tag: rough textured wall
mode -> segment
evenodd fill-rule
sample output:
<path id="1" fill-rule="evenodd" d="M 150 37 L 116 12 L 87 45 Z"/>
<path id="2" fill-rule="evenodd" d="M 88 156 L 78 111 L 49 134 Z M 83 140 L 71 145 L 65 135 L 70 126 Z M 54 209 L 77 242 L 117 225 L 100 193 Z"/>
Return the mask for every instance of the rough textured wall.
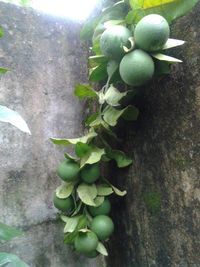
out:
<path id="1" fill-rule="evenodd" d="M 184 63 L 173 67 L 171 75 L 154 82 L 143 90 L 136 102 L 142 112 L 137 123 L 124 125 L 124 147 L 134 160 L 133 166 L 125 170 L 112 173 L 113 181 L 117 179 L 119 184 L 127 189 L 128 193 L 124 200 L 116 202 L 113 214 L 116 225 L 116 230 L 110 245 L 110 257 L 108 263 L 108 267 L 200 267 L 200 261 L 200 74 L 200 31 L 199 27 L 200 23 L 200 2 L 191 13 L 177 21 L 173 27 L 172 37 L 188 41 L 182 48 L 174 50 L 173 55 L 183 59 Z"/>
<path id="2" fill-rule="evenodd" d="M 81 121 L 82 107 L 72 93 L 74 83 L 78 81 L 85 81 L 87 69 L 86 60 L 86 55 L 79 39 L 79 30 L 80 26 L 76 23 L 62 20 L 35 13 L 31 10 L 19 8 L 8 4 L 0 3 L 0 23 L 5 31 L 5 35 L 0 41 L 0 49 L 1 65 L 9 68 L 10 72 L 1 77 L 0 88 L 0 103 L 8 106 L 19 112 L 26 120 L 32 132 L 32 136 L 25 135 L 12 126 L 1 123 L 0 136 L 0 221 L 8 224 L 26 229 L 25 237 L 0 245 L 0 251 L 8 251 L 18 255 L 33 267 L 99 267 L 104 266 L 99 260 L 89 260 L 73 253 L 63 243 L 63 226 L 56 221 L 56 211 L 53 207 L 51 201 L 53 191 L 59 183 L 59 179 L 55 176 L 55 169 L 58 162 L 63 156 L 63 149 L 50 143 L 48 137 L 72 137 L 81 134 Z"/>

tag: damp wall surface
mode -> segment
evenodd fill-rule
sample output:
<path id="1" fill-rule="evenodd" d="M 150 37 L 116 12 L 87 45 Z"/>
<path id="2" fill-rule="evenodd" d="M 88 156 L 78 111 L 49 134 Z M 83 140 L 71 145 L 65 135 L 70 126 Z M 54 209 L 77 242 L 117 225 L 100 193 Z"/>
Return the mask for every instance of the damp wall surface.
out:
<path id="1" fill-rule="evenodd" d="M 52 193 L 60 183 L 55 174 L 56 165 L 63 157 L 64 149 L 51 144 L 49 140 L 50 137 L 71 137 L 78 136 L 82 133 L 81 122 L 83 110 L 83 106 L 73 95 L 73 87 L 76 82 L 85 82 L 87 75 L 87 54 L 80 42 L 79 35 L 80 25 L 76 22 L 64 20 L 37 13 L 30 9 L 21 8 L 0 2 L 0 24 L 4 27 L 5 34 L 0 40 L 0 54 L 1 66 L 7 67 L 11 70 L 0 78 L 0 104 L 5 105 L 19 112 L 26 120 L 32 133 L 31 137 L 21 132 L 12 126 L 7 124 L 0 123 L 0 221 L 25 230 L 25 236 L 0 245 L 0 251 L 15 253 L 32 267 L 103 267 L 102 259 L 88 260 L 84 257 L 73 253 L 63 242 L 63 224 L 59 222 L 57 213 L 52 204 Z"/>
<path id="2" fill-rule="evenodd" d="M 128 194 L 123 200 L 115 201 L 113 215 L 116 226 L 115 234 L 110 244 L 110 256 L 108 260 L 108 267 L 200 267 L 200 256 L 199 252 L 200 244 L 200 74 L 200 31 L 199 27 L 200 23 L 199 13 L 200 9 L 200 3 L 198 3 L 193 11 L 173 24 L 171 37 L 187 41 L 185 45 L 177 49 L 171 50 L 170 54 L 183 60 L 182 64 L 175 65 L 171 70 L 171 74 L 163 78 L 154 81 L 141 90 L 134 103 L 138 106 L 141 112 L 139 119 L 136 123 L 124 124 L 121 136 L 124 140 L 123 147 L 134 161 L 132 166 L 121 171 L 113 169 L 111 175 L 113 180 L 127 190 Z"/>

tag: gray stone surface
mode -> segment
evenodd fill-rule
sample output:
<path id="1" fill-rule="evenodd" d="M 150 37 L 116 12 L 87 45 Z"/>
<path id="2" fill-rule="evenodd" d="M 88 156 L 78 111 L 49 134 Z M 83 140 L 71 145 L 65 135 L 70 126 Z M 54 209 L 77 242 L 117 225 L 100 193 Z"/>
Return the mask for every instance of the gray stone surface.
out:
<path id="1" fill-rule="evenodd" d="M 200 19 L 199 15 L 200 9 L 200 2 L 188 16 L 179 19 L 174 25 L 171 37 L 188 41 L 183 47 L 170 51 L 171 55 L 183 59 L 183 63 L 173 67 L 169 76 L 156 80 L 145 88 L 141 88 L 141 94 L 136 98 L 135 102 L 141 111 L 139 120 L 133 124 L 129 123 L 123 126 L 124 147 L 126 151 L 134 160 L 134 164 L 125 170 L 112 172 L 113 181 L 119 184 L 128 191 L 127 197 L 115 203 L 113 215 L 116 226 L 116 230 L 110 245 L 110 254 L 108 266 L 112 267 L 200 267 L 200 261 L 200 74 L 200 27 Z"/>
<path id="2" fill-rule="evenodd" d="M 26 119 L 33 136 L 25 135 L 15 128 L 7 124 L 0 123 L 0 221 L 27 230 L 24 237 L 0 246 L 0 250 L 16 253 L 33 267 L 62 267 L 67 266 L 80 267 L 103 267 L 101 260 L 87 260 L 73 253 L 63 243 L 63 225 L 56 223 L 57 214 L 51 203 L 52 193 L 59 183 L 59 179 L 55 176 L 55 169 L 59 160 L 63 158 L 63 148 L 50 144 L 49 137 L 72 137 L 81 135 L 81 115 L 84 108 L 72 94 L 74 82 L 85 81 L 87 72 L 86 55 L 79 39 L 79 31 L 80 25 L 71 21 L 67 21 L 35 13 L 31 10 L 16 7 L 8 4 L 0 3 L 0 23 L 5 31 L 5 35 L 0 41 L 0 53 L 1 65 L 8 67 L 11 71 L 1 77 L 0 86 L 0 103 L 17 111 Z"/>

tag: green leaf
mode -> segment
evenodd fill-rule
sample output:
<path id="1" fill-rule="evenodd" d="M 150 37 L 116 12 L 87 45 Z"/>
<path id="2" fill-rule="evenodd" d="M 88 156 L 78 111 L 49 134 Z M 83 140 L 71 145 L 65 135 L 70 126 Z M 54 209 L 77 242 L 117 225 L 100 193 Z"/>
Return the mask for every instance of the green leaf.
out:
<path id="1" fill-rule="evenodd" d="M 85 123 L 86 125 L 90 125 L 92 122 L 96 120 L 99 115 L 99 112 L 96 112 L 90 115 L 85 119 Z"/>
<path id="2" fill-rule="evenodd" d="M 127 92 L 122 92 L 122 93 L 116 88 L 112 85 L 111 85 L 106 92 L 104 96 L 104 100 L 106 101 L 108 105 L 113 106 L 117 106 L 119 105 L 119 101 L 125 96 L 127 95 Z"/>
<path id="3" fill-rule="evenodd" d="M 68 182 L 70 183 L 64 182 L 63 182 L 61 186 L 59 186 L 56 190 L 56 196 L 61 199 L 63 199 L 67 198 L 72 194 L 74 187 L 75 183 L 73 182 Z"/>
<path id="4" fill-rule="evenodd" d="M 172 39 L 169 38 L 166 43 L 162 49 L 164 50 L 172 48 L 183 45 L 184 43 L 185 45 L 185 41 L 182 40 Z"/>
<path id="5" fill-rule="evenodd" d="M 107 196 L 112 194 L 113 192 L 112 186 L 111 188 L 108 184 L 100 184 L 96 186 L 97 188 L 97 192 L 99 196 Z"/>
<path id="6" fill-rule="evenodd" d="M 104 199 L 104 196 L 97 196 L 94 200 L 94 201 L 96 205 L 96 207 L 100 206 L 104 201 L 105 197 Z"/>
<path id="7" fill-rule="evenodd" d="M 81 209 L 83 203 L 80 201 L 74 211 L 71 216 L 76 216 L 74 215 L 78 214 Z"/>
<path id="8" fill-rule="evenodd" d="M 192 1 L 184 0 L 130 0 L 130 4 L 132 7 L 133 11 L 129 15 L 128 13 L 128 18 L 126 18 L 126 22 L 131 23 L 129 24 L 136 23 L 140 20 L 140 19 L 146 15 L 151 14 L 159 14 L 166 18 L 170 24 L 174 19 L 175 19 L 186 14 L 187 13 L 193 8 L 198 1 L 199 0 L 190 0 Z M 131 19 L 132 16 L 132 21 Z"/>
<path id="9" fill-rule="evenodd" d="M 82 215 L 81 215 L 79 219 L 78 223 L 75 230 L 71 233 L 66 233 L 64 237 L 64 243 L 68 244 L 72 244 L 73 243 L 75 238 L 77 235 L 79 230 L 83 228 L 87 227 L 88 221 L 86 216 Z"/>
<path id="10" fill-rule="evenodd" d="M 81 29 L 80 34 L 81 39 L 87 41 L 92 39 L 93 34 L 94 30 L 98 23 L 99 19 L 99 17 L 94 17 L 96 18 L 90 19 L 84 23 Z"/>
<path id="11" fill-rule="evenodd" d="M 90 56 L 89 59 L 89 66 L 92 68 L 100 64 L 105 63 L 105 65 L 108 61 L 108 59 L 103 55 L 97 55 L 95 56 Z"/>
<path id="12" fill-rule="evenodd" d="M 79 221 L 81 216 L 76 216 L 74 217 L 67 217 L 65 218 L 66 224 L 64 228 L 64 233 L 70 233 L 74 232 L 77 227 Z"/>
<path id="13" fill-rule="evenodd" d="M 133 121 L 137 120 L 137 119 L 139 115 L 139 111 L 135 106 L 129 105 L 124 111 L 124 113 L 122 115 L 123 119 L 127 120 L 128 121 Z"/>
<path id="14" fill-rule="evenodd" d="M 125 25 L 125 20 L 108 20 L 110 21 L 106 21 L 104 24 L 105 28 L 107 28 L 111 26 L 118 25 Z"/>
<path id="15" fill-rule="evenodd" d="M 106 107 L 103 112 L 103 118 L 108 125 L 112 126 L 116 126 L 118 120 L 123 114 L 123 118 L 127 120 L 136 120 L 138 116 L 139 112 L 137 111 L 139 110 L 132 106 L 127 106 L 127 107 L 121 110 L 116 109 L 110 106 L 108 107 Z"/>
<path id="16" fill-rule="evenodd" d="M 75 145 L 75 152 L 77 156 L 81 158 L 82 157 L 86 154 L 91 150 L 91 147 L 89 145 L 79 142 Z"/>
<path id="17" fill-rule="evenodd" d="M 96 250 L 101 254 L 105 256 L 108 256 L 108 253 L 104 245 L 102 244 L 104 243 L 99 242 L 97 247 Z"/>
<path id="18" fill-rule="evenodd" d="M 103 112 L 103 118 L 107 124 L 109 124 L 111 126 L 116 126 L 118 120 L 122 115 L 124 111 L 125 110 L 118 110 L 110 106 L 106 108 Z"/>
<path id="19" fill-rule="evenodd" d="M 95 82 L 93 81 L 98 81 L 105 80 L 107 77 L 107 64 L 103 63 L 99 65 L 91 69 L 90 68 L 89 75 L 89 80 Z"/>
<path id="20" fill-rule="evenodd" d="M 114 75 L 117 71 L 119 67 L 119 63 L 118 62 L 114 60 L 110 60 L 107 64 L 107 71 L 109 79 L 109 81 L 111 80 Z"/>
<path id="21" fill-rule="evenodd" d="M 122 151 L 118 150 L 117 150 L 110 149 L 106 150 L 106 153 L 108 157 L 115 160 L 117 164 L 117 165 L 119 168 L 123 168 L 128 166 L 132 164 L 133 161 Z"/>
<path id="22" fill-rule="evenodd" d="M 94 130 L 95 129 L 91 129 L 91 131 L 87 132 L 89 133 L 79 138 L 69 139 L 52 138 L 49 139 L 55 144 L 60 145 L 68 145 L 72 144 L 74 145 L 80 142 L 82 143 L 86 143 L 98 135 L 97 134 Z"/>
<path id="23" fill-rule="evenodd" d="M 100 161 L 102 156 L 105 154 L 105 150 L 97 147 L 96 146 L 92 146 L 90 150 L 85 156 L 81 158 L 80 166 L 81 168 L 85 165 L 88 164 L 92 164 L 96 163 Z"/>
<path id="24" fill-rule="evenodd" d="M 97 97 L 97 93 L 93 90 L 91 86 L 86 84 L 78 84 L 75 86 L 74 95 L 80 98 L 91 97 Z"/>
<path id="25" fill-rule="evenodd" d="M 26 133 L 31 134 L 31 133 L 26 123 L 22 117 L 16 112 L 10 109 L 5 106 L 1 106 L 0 104 L 0 122 L 5 122 L 9 123 L 13 125 L 22 131 Z"/>
<path id="26" fill-rule="evenodd" d="M 121 197 L 124 197 L 122 196 L 126 195 L 127 192 L 125 191 L 126 190 L 122 191 L 113 185 L 106 179 L 104 177 L 105 182 L 107 182 L 107 184 L 111 187 L 112 187 L 113 190 L 115 194 Z"/>
<path id="27" fill-rule="evenodd" d="M 0 222 L 0 240 L 3 240 L 8 241 L 14 238 L 15 237 L 17 237 L 22 235 L 24 234 L 20 231 L 14 228 Z"/>
<path id="28" fill-rule="evenodd" d="M 72 160 L 73 161 L 77 161 L 77 158 L 74 157 L 68 153 L 65 153 L 64 155 L 66 159 Z"/>
<path id="29" fill-rule="evenodd" d="M 3 27 L 0 26 L 0 38 L 4 35 L 4 31 Z"/>
<path id="30" fill-rule="evenodd" d="M 127 191 L 126 190 L 122 191 L 115 187 L 116 186 L 111 185 L 113 190 L 115 193 L 117 195 L 121 197 L 125 196 L 127 193 Z"/>
<path id="31" fill-rule="evenodd" d="M 100 47 L 100 43 L 98 39 L 95 39 L 93 42 L 93 44 L 91 50 L 91 51 L 97 55 L 101 55 L 102 53 Z"/>
<path id="32" fill-rule="evenodd" d="M 0 67 L 0 74 L 3 74 L 7 72 L 8 70 L 9 72 L 9 69 L 2 67 Z M 0 37 L 1 37 L 1 36 L 0 35 Z"/>
<path id="33" fill-rule="evenodd" d="M 97 196 L 97 189 L 95 184 L 90 185 L 83 183 L 78 186 L 77 191 L 78 195 L 82 202 L 86 204 L 87 205 L 92 206 L 96 206 L 96 205 L 94 201 L 94 200 Z"/>
<path id="34" fill-rule="evenodd" d="M 8 253 L 2 252 L 0 252 L 0 266 L 4 267 L 8 266 L 9 267 L 29 267 L 26 263 L 19 259 L 16 255 Z"/>
<path id="35" fill-rule="evenodd" d="M 173 63 L 181 63 L 182 61 L 173 57 L 169 56 L 159 53 L 156 53 L 152 54 L 153 57 L 159 60 L 163 61 L 167 61 Z"/>

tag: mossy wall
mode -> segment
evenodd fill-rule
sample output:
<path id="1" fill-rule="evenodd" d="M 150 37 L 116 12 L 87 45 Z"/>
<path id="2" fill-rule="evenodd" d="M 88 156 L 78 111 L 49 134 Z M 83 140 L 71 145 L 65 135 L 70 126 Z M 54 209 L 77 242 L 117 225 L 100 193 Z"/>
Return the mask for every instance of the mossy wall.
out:
<path id="1" fill-rule="evenodd" d="M 171 74 L 154 81 L 141 90 L 134 102 L 140 109 L 141 113 L 139 119 L 136 123 L 130 123 L 123 125 L 121 135 L 124 140 L 123 146 L 126 151 L 133 159 L 134 163 L 131 167 L 121 171 L 113 169 L 111 174 L 113 181 L 129 192 L 123 200 L 115 200 L 113 214 L 116 227 L 115 234 L 110 243 L 110 256 L 108 260 L 108 267 L 200 267 L 200 151 L 200 41 L 200 2 L 193 11 L 173 24 L 171 37 L 185 40 L 186 44 L 181 48 L 173 50 L 170 54 L 182 59 L 184 63 L 175 65 L 171 68 Z"/>

